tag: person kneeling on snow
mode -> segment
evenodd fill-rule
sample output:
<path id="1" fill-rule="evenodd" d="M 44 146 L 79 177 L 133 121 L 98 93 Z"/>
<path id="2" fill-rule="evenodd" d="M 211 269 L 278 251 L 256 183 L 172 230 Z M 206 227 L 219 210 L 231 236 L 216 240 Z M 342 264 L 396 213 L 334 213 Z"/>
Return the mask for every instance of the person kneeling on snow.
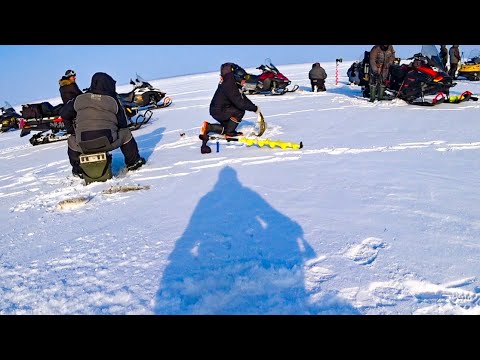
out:
<path id="1" fill-rule="evenodd" d="M 309 72 L 309 78 L 311 82 L 312 92 L 326 91 L 325 82 L 325 80 L 327 77 L 326 71 L 321 66 L 319 62 L 317 62 L 312 65 L 312 68 Z"/>
<path id="2" fill-rule="evenodd" d="M 124 156 L 126 165 L 128 170 L 135 170 L 147 162 L 140 156 L 137 144 L 128 126 L 127 117 L 116 92 L 116 81 L 106 73 L 99 72 L 92 75 L 91 85 L 87 92 L 79 95 L 73 100 L 67 102 L 60 111 L 67 131 L 70 135 L 68 139 L 68 155 L 74 176 L 83 177 L 79 158 L 82 152 L 77 142 L 94 140 L 106 136 L 111 144 L 117 142 Z"/>
<path id="3" fill-rule="evenodd" d="M 244 134 L 235 131 L 244 116 L 246 111 L 260 113 L 260 109 L 249 99 L 242 93 L 241 89 L 249 76 L 243 68 L 233 63 L 225 63 L 221 65 L 220 72 L 221 78 L 216 91 L 211 101 L 209 110 L 211 116 L 221 124 L 211 124 L 206 121 L 203 122 L 200 136 L 202 140 L 202 144 L 201 153 L 211 153 L 210 147 L 206 145 L 208 141 L 208 133 L 213 132 L 219 134 L 223 134 L 226 136 L 240 136 Z"/>

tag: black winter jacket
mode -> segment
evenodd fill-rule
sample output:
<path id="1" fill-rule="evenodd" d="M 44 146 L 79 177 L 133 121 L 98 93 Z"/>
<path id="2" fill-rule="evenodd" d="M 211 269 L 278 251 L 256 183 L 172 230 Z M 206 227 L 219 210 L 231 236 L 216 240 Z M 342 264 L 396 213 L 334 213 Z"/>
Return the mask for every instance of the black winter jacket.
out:
<path id="1" fill-rule="evenodd" d="M 62 78 L 59 82 L 60 87 L 59 89 L 63 104 L 65 104 L 70 100 L 74 99 L 74 98 L 82 93 L 75 81 L 73 81 L 69 79 L 64 79 Z"/>
<path id="2" fill-rule="evenodd" d="M 223 81 L 220 82 L 210 104 L 210 115 L 215 118 L 222 118 L 227 108 L 235 107 L 239 110 L 257 112 L 257 106 L 241 92 L 236 83 L 232 72 L 223 75 Z"/>

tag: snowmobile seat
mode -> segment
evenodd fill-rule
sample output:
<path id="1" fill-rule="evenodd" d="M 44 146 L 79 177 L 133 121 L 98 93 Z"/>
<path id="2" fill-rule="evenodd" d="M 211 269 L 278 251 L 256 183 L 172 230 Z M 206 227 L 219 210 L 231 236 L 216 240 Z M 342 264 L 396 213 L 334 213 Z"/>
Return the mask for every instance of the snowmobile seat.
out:
<path id="1" fill-rule="evenodd" d="M 80 156 L 80 166 L 84 174 L 84 179 L 86 184 L 94 182 L 103 182 L 113 177 L 112 168 L 112 155 L 108 152 L 117 148 L 120 143 L 120 140 L 115 141 L 114 143 L 110 143 L 107 137 L 105 136 L 97 139 L 86 141 L 82 141 L 78 143 L 83 152 Z"/>
<path id="2" fill-rule="evenodd" d="M 43 117 L 49 117 L 54 116 L 53 113 L 53 111 L 54 107 L 48 102 L 40 102 L 42 118 Z"/>
<path id="3" fill-rule="evenodd" d="M 134 96 L 135 98 L 134 90 L 130 91 L 132 92 L 126 93 L 122 93 L 118 94 L 121 100 L 127 102 L 134 102 Z"/>
<path id="4" fill-rule="evenodd" d="M 60 116 L 60 111 L 63 106 L 63 105 L 61 102 L 60 104 L 53 106 L 51 113 L 52 113 L 52 116 Z"/>

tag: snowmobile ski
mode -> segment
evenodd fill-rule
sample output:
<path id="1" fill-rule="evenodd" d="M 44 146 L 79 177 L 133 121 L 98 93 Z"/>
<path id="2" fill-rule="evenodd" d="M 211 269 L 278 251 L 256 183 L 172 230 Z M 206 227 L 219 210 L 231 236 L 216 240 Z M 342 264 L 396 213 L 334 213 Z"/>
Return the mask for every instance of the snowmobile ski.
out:
<path id="1" fill-rule="evenodd" d="M 152 110 L 147 110 L 142 114 L 138 114 L 138 115 L 135 119 L 135 121 L 131 121 L 129 125 L 130 130 L 133 131 L 138 129 L 142 126 L 149 122 L 153 114 Z"/>
<path id="2" fill-rule="evenodd" d="M 263 91 L 256 93 L 260 95 L 271 96 L 276 96 L 283 95 L 287 93 L 291 93 L 294 92 L 299 89 L 299 85 L 293 85 L 295 86 L 291 89 L 286 88 L 280 89 L 273 89 L 269 91 Z"/>
<path id="3" fill-rule="evenodd" d="M 55 133 L 44 134 L 47 130 L 36 134 L 32 136 L 29 140 L 29 141 L 33 146 L 50 143 L 60 141 L 67 140 L 70 134 L 64 133 L 61 134 Z"/>

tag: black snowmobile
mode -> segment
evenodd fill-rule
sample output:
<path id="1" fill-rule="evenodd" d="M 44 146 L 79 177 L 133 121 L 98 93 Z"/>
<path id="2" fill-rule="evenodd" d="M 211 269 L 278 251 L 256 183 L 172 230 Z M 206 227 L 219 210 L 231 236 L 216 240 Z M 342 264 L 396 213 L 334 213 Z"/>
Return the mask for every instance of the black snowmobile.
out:
<path id="1" fill-rule="evenodd" d="M 17 113 L 14 109 L 9 103 L 5 101 L 5 105 L 4 107 L 0 107 L 0 125 L 1 123 L 0 132 L 4 132 L 8 131 L 12 129 L 18 129 L 19 127 L 19 120 L 21 117 L 21 115 Z"/>
<path id="2" fill-rule="evenodd" d="M 165 93 L 158 89 L 153 87 L 152 85 L 143 79 L 137 73 L 135 81 L 130 78 L 130 83 L 133 87 L 132 91 L 128 93 L 120 93 L 119 98 L 123 101 L 127 103 L 134 103 L 140 107 L 147 107 L 152 109 L 163 108 L 169 106 L 172 102 L 171 97 L 166 97 L 166 93 Z"/>
<path id="3" fill-rule="evenodd" d="M 452 77 L 448 75 L 443 67 L 437 48 L 433 45 L 423 45 L 420 53 L 416 54 L 406 60 L 412 60 L 409 64 L 393 65 L 390 68 L 390 75 L 387 84 L 387 88 L 393 95 L 405 101 L 410 104 L 421 105 L 434 105 L 441 102 L 448 101 L 450 89 L 456 85 L 453 81 Z M 425 98 L 429 95 L 434 98 L 431 101 Z"/>
<path id="4" fill-rule="evenodd" d="M 51 141 L 46 141 L 43 143 L 64 140 L 69 136 L 62 137 L 64 130 L 64 125 L 63 120 L 60 115 L 60 110 L 64 104 L 59 104 L 55 106 L 52 105 L 48 102 L 42 102 L 40 103 L 28 104 L 22 105 L 22 111 L 21 109 L 22 119 L 20 120 L 19 127 L 21 128 L 20 137 L 23 137 L 27 135 L 32 131 L 39 131 L 47 137 L 46 132 L 50 131 L 48 137 Z M 37 134 L 30 139 L 31 145 L 36 145 Z"/>
<path id="5" fill-rule="evenodd" d="M 28 141 L 34 146 L 68 139 L 69 135 L 66 132 L 63 120 L 60 115 L 59 112 L 63 104 L 60 104 L 54 107 L 48 103 L 30 104 L 22 106 L 22 113 L 24 117 L 20 122 L 19 126 L 21 129 L 20 138 L 30 134 L 31 131 L 39 131 L 35 134 Z M 134 103 L 129 103 L 122 101 L 129 124 L 129 128 L 133 131 L 138 129 L 149 121 L 153 115 L 152 111 L 148 109 L 141 113 L 143 109 Z"/>
<path id="6" fill-rule="evenodd" d="M 450 89 L 456 85 L 452 78 L 446 72 L 441 61 L 437 48 L 433 45 L 423 45 L 420 52 L 407 59 L 412 61 L 407 64 L 400 64 L 400 59 L 397 58 L 394 64 L 390 66 L 389 73 L 389 78 L 386 82 L 386 100 L 398 98 L 403 100 L 410 104 L 431 106 L 444 102 L 457 103 L 468 100 L 478 100 L 469 91 L 459 96 L 449 97 Z M 351 83 L 361 86 L 363 97 L 370 97 L 369 90 L 369 70 L 370 66 L 369 62 L 370 52 L 365 51 L 363 60 L 355 63 L 348 69 L 347 74 Z"/>

